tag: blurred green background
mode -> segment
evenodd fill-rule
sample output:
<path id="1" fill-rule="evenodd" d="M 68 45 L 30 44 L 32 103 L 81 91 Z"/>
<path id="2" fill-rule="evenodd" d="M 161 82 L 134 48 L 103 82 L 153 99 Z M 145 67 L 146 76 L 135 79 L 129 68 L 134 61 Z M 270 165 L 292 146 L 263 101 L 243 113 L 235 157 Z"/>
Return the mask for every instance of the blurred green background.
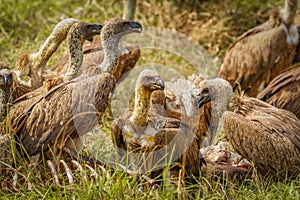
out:
<path id="1" fill-rule="evenodd" d="M 160 27 L 174 29 L 191 37 L 204 47 L 212 57 L 216 58 L 217 62 L 220 62 L 226 50 L 235 38 L 250 28 L 255 26 L 265 21 L 268 17 L 270 10 L 283 6 L 284 1 L 266 0 L 259 1 L 241 0 L 215 0 L 203 1 L 199 0 L 187 1 L 171 0 L 167 1 L 149 0 L 137 0 L 137 5 L 135 19 L 144 25 L 144 27 Z M 89 22 L 99 23 L 103 23 L 110 18 L 122 16 L 123 4 L 123 0 L 90 0 L 86 1 L 66 0 L 57 1 L 35 0 L 30 1 L 20 0 L 0 0 L 0 60 L 5 62 L 12 68 L 14 66 L 17 56 L 24 51 L 32 51 L 37 49 L 47 37 L 55 25 L 62 19 L 70 17 Z M 60 58 L 63 54 L 67 54 L 66 45 L 62 46 L 48 64 L 50 66 Z M 140 58 L 154 61 L 161 60 L 165 56 L 153 55 L 153 57 L 147 56 Z M 179 62 L 178 65 L 183 64 Z"/>

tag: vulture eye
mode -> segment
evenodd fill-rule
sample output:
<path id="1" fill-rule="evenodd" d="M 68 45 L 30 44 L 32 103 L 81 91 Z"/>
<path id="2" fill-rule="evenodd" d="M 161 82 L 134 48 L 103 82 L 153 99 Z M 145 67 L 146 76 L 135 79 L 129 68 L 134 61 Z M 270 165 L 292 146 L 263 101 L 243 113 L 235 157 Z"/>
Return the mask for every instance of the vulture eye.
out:
<path id="1" fill-rule="evenodd" d="M 147 76 L 145 77 L 146 81 L 151 81 L 152 79 L 152 77 Z"/>

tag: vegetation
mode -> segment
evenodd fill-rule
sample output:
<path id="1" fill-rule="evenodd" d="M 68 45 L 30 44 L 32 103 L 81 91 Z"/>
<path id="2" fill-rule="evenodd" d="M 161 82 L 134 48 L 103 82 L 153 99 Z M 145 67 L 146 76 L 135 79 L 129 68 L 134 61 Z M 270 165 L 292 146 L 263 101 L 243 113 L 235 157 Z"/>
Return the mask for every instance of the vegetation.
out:
<path id="1" fill-rule="evenodd" d="M 271 180 L 263 181 L 257 179 L 245 181 L 239 184 L 229 183 L 222 183 L 221 180 L 211 181 L 202 178 L 195 184 L 177 186 L 168 184 L 166 180 L 162 187 L 158 189 L 147 187 L 141 190 L 143 185 L 134 178 L 120 172 L 116 172 L 109 176 L 98 168 L 99 176 L 96 180 L 86 180 L 79 175 L 71 188 L 61 188 L 55 185 L 53 177 L 43 177 L 33 168 L 22 169 L 22 173 L 32 183 L 32 187 L 28 190 L 28 182 L 18 184 L 19 191 L 8 190 L 3 183 L 0 193 L 4 199 L 16 199 L 20 198 L 33 199 L 153 199 L 188 199 L 192 198 L 201 199 L 300 199 L 300 179 L 275 182 Z M 226 50 L 235 39 L 245 31 L 265 21 L 268 17 L 269 11 L 283 5 L 283 1 L 268 0 L 255 1 L 239 0 L 184 1 L 172 0 L 166 1 L 148 0 L 137 2 L 136 19 L 145 27 L 157 27 L 174 29 L 191 37 L 206 49 L 213 59 L 217 67 L 220 63 Z M 63 18 L 72 17 L 84 21 L 103 24 L 107 20 L 113 17 L 122 17 L 122 0 L 104 0 L 72 1 L 68 0 L 56 1 L 50 1 L 36 0 L 32 1 L 18 0 L 0 0 L 0 61 L 6 62 L 13 69 L 16 59 L 21 52 L 38 49 L 57 22 Z M 157 63 L 169 66 L 185 74 L 189 74 L 191 67 L 188 62 L 169 52 L 150 49 L 143 49 L 138 65 L 150 63 Z M 109 127 L 112 117 L 108 114 L 105 119 L 103 127 L 105 133 L 94 131 L 88 135 L 88 147 L 86 153 L 95 156 L 109 152 Z M 67 49 L 65 41 L 48 64 L 49 69 L 63 56 L 67 54 Z M 0 181 L 4 182 L 12 177 L 2 177 Z"/>

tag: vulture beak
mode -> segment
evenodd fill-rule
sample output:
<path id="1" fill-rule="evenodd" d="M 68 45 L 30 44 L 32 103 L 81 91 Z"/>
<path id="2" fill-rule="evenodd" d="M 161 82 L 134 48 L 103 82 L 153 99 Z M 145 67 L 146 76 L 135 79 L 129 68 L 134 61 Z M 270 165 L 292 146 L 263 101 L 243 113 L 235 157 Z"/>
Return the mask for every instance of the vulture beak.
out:
<path id="1" fill-rule="evenodd" d="M 103 27 L 102 25 L 98 24 L 92 24 L 91 26 L 92 30 L 90 34 L 93 35 L 93 36 L 87 38 L 88 41 L 91 42 L 93 41 L 93 37 L 95 35 L 99 35 L 100 34 Z"/>
<path id="2" fill-rule="evenodd" d="M 131 29 L 132 32 L 141 33 L 142 31 L 142 25 L 140 23 L 133 21 L 128 22 L 130 23 Z"/>
<path id="3" fill-rule="evenodd" d="M 101 29 L 104 27 L 102 25 L 98 24 L 92 24 L 93 30 L 94 28 L 94 33 L 99 33 L 100 35 Z"/>
<path id="4" fill-rule="evenodd" d="M 148 88 L 152 91 L 157 90 L 164 90 L 165 85 L 163 80 L 159 77 L 151 77 L 151 82 L 149 79 L 149 81 L 147 84 L 143 85 Z"/>
<path id="5" fill-rule="evenodd" d="M 195 103 L 195 105 L 199 108 L 200 108 L 207 103 L 211 101 L 210 93 L 209 92 L 208 88 L 204 88 L 206 89 L 202 90 L 200 94 L 196 96 L 194 95 L 192 95 L 194 99 Z"/>
<path id="6" fill-rule="evenodd" d="M 200 162 L 200 167 L 205 166 L 207 166 L 206 160 L 204 158 L 201 152 L 199 150 L 198 158 L 199 156 Z"/>
<path id="7" fill-rule="evenodd" d="M 5 73 L 4 75 L 3 73 L 3 77 L 5 85 L 6 86 L 11 86 L 13 82 L 12 74 L 10 73 Z"/>
<path id="8" fill-rule="evenodd" d="M 158 89 L 163 90 L 164 90 L 165 85 L 163 80 L 159 77 L 158 76 L 155 80 L 155 83 L 154 84 Z"/>

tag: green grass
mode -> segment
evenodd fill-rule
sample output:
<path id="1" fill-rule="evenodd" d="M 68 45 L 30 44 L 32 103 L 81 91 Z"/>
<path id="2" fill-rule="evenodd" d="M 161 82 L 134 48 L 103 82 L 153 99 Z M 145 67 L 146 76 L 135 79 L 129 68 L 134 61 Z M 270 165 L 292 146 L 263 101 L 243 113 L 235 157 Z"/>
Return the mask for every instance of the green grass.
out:
<path id="1" fill-rule="evenodd" d="M 200 177 L 198 184 L 181 186 L 177 187 L 169 184 L 163 184 L 161 188 L 152 190 L 149 188 L 139 191 L 142 184 L 120 172 L 115 173 L 110 176 L 105 175 L 98 169 L 99 175 L 98 179 L 85 181 L 82 177 L 77 177 L 72 189 L 60 188 L 54 184 L 54 180 L 49 176 L 45 180 L 39 172 L 34 167 L 23 169 L 21 173 L 30 179 L 33 187 L 30 191 L 25 183 L 18 185 L 19 191 L 10 191 L 2 185 L 0 192 L 1 199 L 113 199 L 249 199 L 299 199 L 300 183 L 300 178 L 280 182 L 253 180 L 248 180 L 240 184 L 213 182 Z M 189 36 L 203 46 L 213 58 L 218 58 L 217 66 L 221 61 L 225 51 L 236 37 L 251 27 L 261 23 L 267 19 L 269 10 L 277 6 L 282 6 L 284 2 L 278 2 L 274 0 L 266 1 L 233 0 L 196 1 L 165 1 L 149 0 L 138 2 L 136 20 L 140 22 L 146 27 L 156 27 L 173 28 Z M 0 61 L 5 61 L 12 69 L 20 52 L 38 49 L 57 22 L 66 17 L 72 17 L 84 21 L 103 24 L 109 18 L 122 16 L 122 1 L 100 0 L 102 1 L 90 0 L 85 2 L 64 0 L 60 1 L 48 1 L 36 0 L 32 1 L 0 0 Z M 142 55 L 137 65 L 147 64 L 151 62 L 171 66 L 177 71 L 185 75 L 192 72 L 191 66 L 188 62 L 173 54 L 167 52 L 147 49 L 142 51 Z M 99 156 L 104 155 L 109 152 L 108 143 L 102 140 L 109 140 L 109 126 L 111 118 L 107 116 L 103 126 L 105 133 L 100 136 L 95 133 L 86 152 L 88 155 Z M 48 64 L 49 68 L 68 52 L 65 41 Z M 0 182 L 7 180 L 11 181 L 11 177 L 1 177 Z M 91 142 L 97 140 L 96 144 Z"/>

